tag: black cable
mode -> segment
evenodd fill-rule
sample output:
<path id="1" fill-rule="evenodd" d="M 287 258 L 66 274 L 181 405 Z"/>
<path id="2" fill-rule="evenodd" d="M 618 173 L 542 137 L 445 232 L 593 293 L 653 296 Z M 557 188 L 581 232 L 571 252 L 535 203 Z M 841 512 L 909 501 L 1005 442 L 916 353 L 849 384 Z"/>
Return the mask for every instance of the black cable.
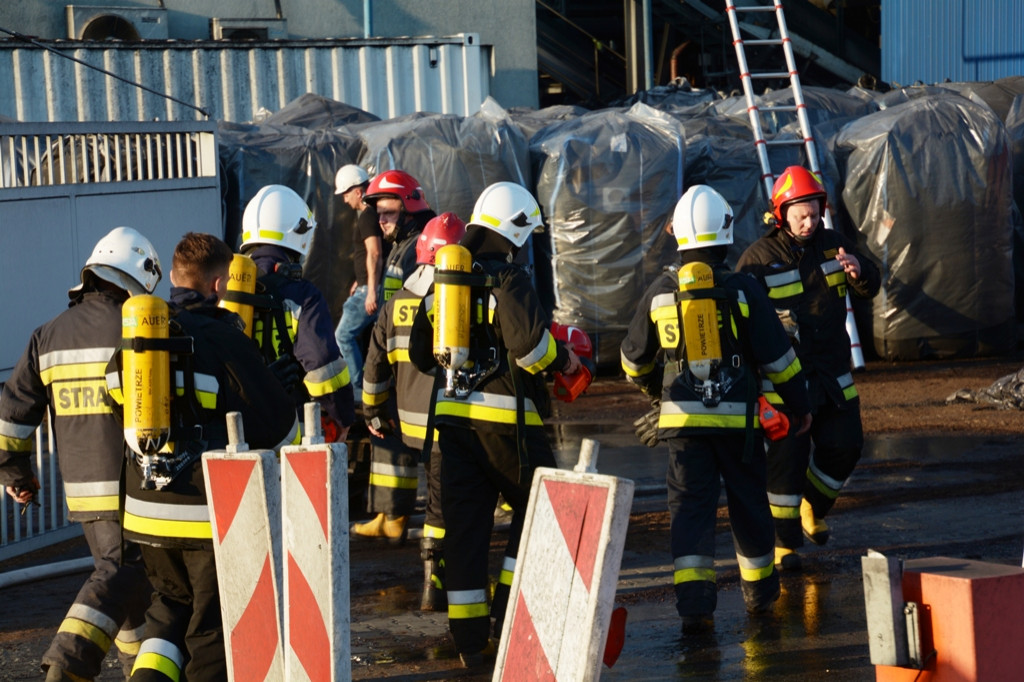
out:
<path id="1" fill-rule="evenodd" d="M 176 98 L 165 93 L 160 92 L 139 83 L 135 82 L 71 56 L 44 44 L 28 36 L 0 27 L 0 32 L 5 33 L 17 39 L 46 50 L 79 64 L 97 71 L 118 80 L 146 91 L 197 111 L 210 119 L 210 113 L 203 108 Z"/>

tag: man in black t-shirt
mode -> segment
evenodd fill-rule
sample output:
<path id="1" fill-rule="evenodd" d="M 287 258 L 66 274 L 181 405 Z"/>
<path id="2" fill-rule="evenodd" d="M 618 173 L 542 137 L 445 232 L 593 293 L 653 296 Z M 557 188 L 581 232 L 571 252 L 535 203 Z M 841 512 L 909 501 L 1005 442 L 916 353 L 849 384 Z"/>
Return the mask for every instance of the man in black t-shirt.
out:
<path id="1" fill-rule="evenodd" d="M 343 307 L 343 312 L 335 333 L 339 348 L 348 366 L 356 402 L 360 402 L 363 370 L 363 350 L 361 342 L 362 332 L 374 323 L 381 302 L 383 265 L 386 256 L 384 240 L 375 208 L 364 203 L 363 199 L 369 182 L 368 173 L 358 165 L 350 164 L 342 167 L 336 174 L 336 195 L 340 195 L 345 203 L 358 213 L 352 253 L 355 279 Z"/>

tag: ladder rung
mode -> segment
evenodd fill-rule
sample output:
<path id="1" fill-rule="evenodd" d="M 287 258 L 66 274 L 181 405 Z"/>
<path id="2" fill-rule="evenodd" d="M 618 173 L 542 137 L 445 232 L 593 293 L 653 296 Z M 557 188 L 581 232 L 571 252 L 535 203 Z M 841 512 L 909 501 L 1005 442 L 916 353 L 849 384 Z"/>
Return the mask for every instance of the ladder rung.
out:
<path id="1" fill-rule="evenodd" d="M 805 144 L 805 140 L 799 139 L 787 139 L 779 139 L 765 140 L 765 144 L 769 146 L 796 146 Z"/>
<path id="2" fill-rule="evenodd" d="M 758 73 L 752 72 L 748 74 L 750 78 L 764 79 L 785 78 L 789 79 L 792 75 L 788 72 L 762 72 Z"/>
<path id="3" fill-rule="evenodd" d="M 799 107 L 795 105 L 777 105 L 773 106 L 764 106 L 754 107 L 761 112 L 793 112 L 798 111 Z"/>
<path id="4" fill-rule="evenodd" d="M 736 6 L 732 7 L 733 10 L 739 12 L 775 12 L 777 8 L 773 5 L 756 5 L 752 6 Z"/>
<path id="5" fill-rule="evenodd" d="M 785 44 L 782 39 L 751 39 L 749 40 L 743 40 L 742 42 L 744 46 L 761 46 L 765 45 L 778 46 Z"/>

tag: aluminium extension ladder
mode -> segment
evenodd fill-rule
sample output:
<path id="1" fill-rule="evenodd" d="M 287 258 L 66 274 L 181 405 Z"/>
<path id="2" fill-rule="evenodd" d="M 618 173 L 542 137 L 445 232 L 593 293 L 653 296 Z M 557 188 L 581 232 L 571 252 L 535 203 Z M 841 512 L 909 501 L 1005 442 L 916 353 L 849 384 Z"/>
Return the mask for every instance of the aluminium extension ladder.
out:
<path id="1" fill-rule="evenodd" d="M 770 204 L 775 176 L 771 170 L 767 145 L 803 145 L 810 170 L 820 175 L 815 142 L 807 113 L 792 46 L 785 19 L 781 0 L 774 0 L 772 5 L 736 6 L 732 0 L 725 0 L 734 45 L 756 149 L 761 168 L 765 194 Z M 778 139 L 766 140 L 761 123 L 761 110 L 773 112 L 788 112 L 796 114 L 803 139 Z M 744 45 L 781 46 L 785 59 L 786 71 L 776 72 L 751 72 L 747 63 Z M 794 101 L 794 105 L 783 105 L 759 106 L 753 90 L 753 81 L 755 79 L 789 79 Z M 752 13 L 774 13 L 778 26 L 778 37 L 743 40 L 738 16 L 739 12 Z M 851 362 L 854 369 L 863 369 L 864 358 L 848 292 L 846 298 L 847 317 L 846 326 L 851 342 Z M 823 221 L 827 229 L 834 228 L 828 210 L 823 213 Z"/>

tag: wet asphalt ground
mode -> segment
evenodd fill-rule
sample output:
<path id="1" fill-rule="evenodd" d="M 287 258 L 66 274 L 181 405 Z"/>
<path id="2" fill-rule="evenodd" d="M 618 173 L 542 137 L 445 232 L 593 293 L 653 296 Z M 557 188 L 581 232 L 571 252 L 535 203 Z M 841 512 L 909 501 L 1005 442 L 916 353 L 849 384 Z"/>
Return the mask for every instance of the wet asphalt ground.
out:
<path id="1" fill-rule="evenodd" d="M 825 547 L 805 546 L 803 571 L 782 576 L 782 594 L 772 615 L 753 620 L 745 614 L 728 526 L 720 517 L 717 534 L 719 601 L 712 633 L 698 638 L 682 637 L 671 588 L 671 568 L 667 535 L 626 543 L 615 602 L 628 610 L 625 643 L 617 663 L 601 672 L 604 680 L 810 680 L 863 681 L 876 679 L 869 655 L 860 560 L 868 548 L 904 559 L 949 556 L 1019 566 L 1024 548 L 1024 467 L 1020 466 L 1021 449 L 1014 437 L 922 437 L 886 435 L 869 437 L 863 458 L 829 520 L 833 536 Z M 376 562 L 402 562 L 403 585 L 352 593 L 352 673 L 355 680 L 486 680 L 489 674 L 462 671 L 448 639 L 446 615 L 418 611 L 417 553 L 413 543 Z M 81 574 L 0 590 L 0 681 L 41 680 L 37 661 L 82 580 Z M 561 467 L 572 468 L 583 436 L 599 441 L 598 472 L 635 481 L 634 516 L 664 511 L 665 449 L 641 447 L 628 427 L 602 430 L 590 425 L 561 424 L 553 428 Z M 353 550 L 352 572 L 360 572 L 366 550 Z M 121 680 L 113 667 L 97 680 Z"/>
<path id="2" fill-rule="evenodd" d="M 616 600 L 628 610 L 625 644 L 618 662 L 601 672 L 605 680 L 833 680 L 841 682 L 875 680 L 875 669 L 870 660 L 860 559 L 869 548 L 902 559 L 947 556 L 1019 566 L 1024 548 L 1024 512 L 1019 444 L 1012 438 L 885 436 L 869 437 L 863 457 L 829 520 L 833 536 L 825 547 L 809 545 L 803 549 L 803 571 L 782 574 L 782 594 L 772 615 L 752 619 L 746 614 L 738 583 L 738 572 L 727 523 L 718 522 L 716 560 L 720 594 L 712 633 L 695 638 L 682 635 L 672 592 L 667 530 L 662 545 L 624 552 Z M 386 592 L 381 599 L 379 615 L 353 617 L 353 671 L 355 679 L 430 680 L 463 677 L 455 661 L 442 665 L 452 651 L 442 646 L 419 649 L 405 636 L 414 631 L 432 639 L 444 637 L 446 626 L 443 614 L 390 610 Z M 641 447 L 627 428 L 595 433 L 592 426 L 557 427 L 560 467 L 573 466 L 582 436 L 599 441 L 598 471 L 635 481 L 634 514 L 664 510 L 665 449 Z M 420 660 L 421 675 L 407 670 Z M 465 675 L 465 679 L 489 679 L 488 675 Z"/>

